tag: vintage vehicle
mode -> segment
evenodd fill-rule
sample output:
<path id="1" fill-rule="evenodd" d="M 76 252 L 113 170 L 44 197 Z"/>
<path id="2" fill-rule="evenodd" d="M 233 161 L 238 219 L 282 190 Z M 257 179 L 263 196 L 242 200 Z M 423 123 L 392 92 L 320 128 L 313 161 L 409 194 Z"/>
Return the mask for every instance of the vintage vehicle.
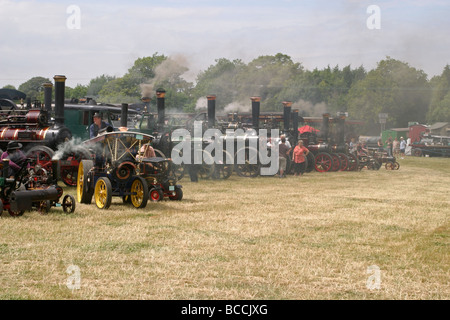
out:
<path id="1" fill-rule="evenodd" d="M 106 123 L 110 125 L 112 131 L 117 131 L 121 125 L 122 108 L 120 106 L 105 104 L 98 104 L 93 100 L 86 100 L 86 103 L 78 103 L 74 101 L 68 101 L 64 100 L 65 76 L 55 76 L 55 103 L 52 107 L 52 83 L 44 83 L 44 105 L 39 101 L 30 102 L 25 106 L 18 106 L 10 99 L 0 98 L 0 149 L 4 150 L 9 141 L 17 141 L 21 143 L 27 156 L 32 159 L 32 167 L 44 168 L 50 174 L 52 169 L 51 161 L 54 157 L 60 160 L 58 170 L 60 179 L 68 186 L 76 186 L 76 177 L 79 163 L 83 159 L 87 159 L 88 155 L 83 148 L 77 148 L 81 141 L 89 139 L 89 128 L 93 121 L 93 113 L 98 113 Z M 131 125 L 135 122 L 135 118 L 139 117 L 139 112 L 135 110 L 128 110 L 127 119 Z M 14 93 L 13 97 L 23 97 L 24 94 Z"/>
<path id="2" fill-rule="evenodd" d="M 111 204 L 113 196 L 122 198 L 124 203 L 130 203 L 136 208 L 144 208 L 147 204 L 150 192 L 154 189 L 161 190 L 170 198 L 176 200 L 181 200 L 182 196 L 181 186 L 176 185 L 176 179 L 170 176 L 170 162 L 166 160 L 142 157 L 139 153 L 142 147 L 152 141 L 154 136 L 129 131 L 107 132 L 82 143 L 91 153 L 91 159 L 82 159 L 78 169 L 77 188 L 77 200 L 81 203 L 90 204 L 93 197 L 98 208 L 107 209 Z"/>
<path id="3" fill-rule="evenodd" d="M 182 200 L 183 196 L 182 185 L 176 184 L 177 180 L 172 161 L 168 158 L 156 157 L 151 158 L 146 158 L 142 159 L 143 166 L 147 169 L 144 177 L 149 187 L 149 197 L 151 201 L 160 201 L 168 197 L 171 200 Z"/>
<path id="4" fill-rule="evenodd" d="M 375 158 L 380 165 L 381 166 L 384 164 L 386 170 L 399 170 L 400 166 L 400 165 L 397 161 L 395 156 L 389 156 L 387 151 L 381 151 L 377 148 L 370 148 L 372 156 Z"/>
<path id="5" fill-rule="evenodd" d="M 450 136 L 440 136 L 428 134 L 422 134 L 419 140 L 411 143 L 411 155 L 419 157 L 423 156 L 434 157 L 450 157 Z"/>
<path id="6" fill-rule="evenodd" d="M 345 115 L 340 115 L 336 118 L 330 119 L 330 115 L 326 113 L 322 117 L 322 123 L 320 131 L 312 128 L 308 130 L 304 130 L 300 137 L 310 152 L 307 158 L 307 171 L 311 171 L 314 169 L 319 172 L 344 171 L 353 171 L 358 169 L 359 158 L 353 153 L 349 151 L 348 145 L 344 142 L 345 128 Z M 332 135 L 330 135 L 330 123 L 335 125 L 333 126 L 334 131 Z"/>
<path id="7" fill-rule="evenodd" d="M 65 213 L 73 213 L 75 209 L 75 200 L 73 196 L 69 195 L 64 196 L 62 202 L 59 202 L 63 194 L 63 189 L 57 183 L 57 174 L 56 176 L 57 161 L 53 161 L 52 165 L 54 166 L 53 174 L 49 175 L 45 169 L 41 168 L 37 169 L 29 166 L 31 159 L 27 158 L 17 164 L 22 166 L 14 175 L 10 176 L 9 167 L 9 159 L 4 159 L 0 164 L 2 175 L 0 178 L 0 216 L 3 212 L 3 210 L 7 210 L 11 216 L 21 216 L 28 210 L 37 209 L 40 214 L 47 214 L 51 207 L 61 207 Z"/>

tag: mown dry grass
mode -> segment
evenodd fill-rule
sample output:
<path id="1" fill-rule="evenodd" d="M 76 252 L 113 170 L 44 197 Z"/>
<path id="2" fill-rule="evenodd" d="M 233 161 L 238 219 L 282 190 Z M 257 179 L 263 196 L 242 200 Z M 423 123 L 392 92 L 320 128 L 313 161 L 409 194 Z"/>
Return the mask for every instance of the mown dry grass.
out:
<path id="1" fill-rule="evenodd" d="M 266 177 L 247 179 L 234 176 L 224 181 L 201 181 L 197 184 L 183 178 L 184 199 L 180 202 L 167 201 L 149 204 L 143 211 L 125 207 L 117 197 L 109 210 L 101 211 L 93 205 L 78 205 L 74 214 L 65 216 L 60 208 L 53 208 L 47 217 L 31 211 L 19 218 L 10 218 L 6 211 L 0 219 L 0 299 L 449 299 L 449 207 L 450 159 L 420 158 L 402 159 L 400 171 L 371 171 L 326 173 L 310 173 L 300 178 L 292 177 L 285 179 Z M 77 265 L 81 272 L 81 289 L 71 291 L 66 285 L 69 265 Z M 380 289 L 369 290 L 366 285 L 368 277 L 367 267 L 377 265 L 381 272 Z M 66 193 L 76 194 L 74 189 L 65 188 Z"/>

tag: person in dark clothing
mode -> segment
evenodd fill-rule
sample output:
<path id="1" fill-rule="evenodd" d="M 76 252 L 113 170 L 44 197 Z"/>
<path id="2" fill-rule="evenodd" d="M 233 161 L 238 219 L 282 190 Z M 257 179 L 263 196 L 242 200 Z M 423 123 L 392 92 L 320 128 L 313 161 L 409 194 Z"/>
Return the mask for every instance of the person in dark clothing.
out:
<path id="1" fill-rule="evenodd" d="M 93 116 L 93 121 L 94 121 L 91 125 L 89 129 L 90 139 L 95 138 L 100 130 L 106 128 L 111 125 L 103 121 L 102 120 L 101 116 L 99 113 L 95 113 Z"/>
<path id="2" fill-rule="evenodd" d="M 8 176 L 12 177 L 13 176 L 19 171 L 26 160 L 26 156 L 25 155 L 20 149 L 22 148 L 22 144 L 21 144 L 16 141 L 10 141 L 7 146 L 7 150 L 2 154 L 0 160 L 9 159 L 9 169 Z M 28 166 L 29 168 L 29 163 Z"/>
<path id="3" fill-rule="evenodd" d="M 388 149 L 388 156 L 391 157 L 393 156 L 393 142 L 392 137 L 389 137 L 386 142 Z"/>

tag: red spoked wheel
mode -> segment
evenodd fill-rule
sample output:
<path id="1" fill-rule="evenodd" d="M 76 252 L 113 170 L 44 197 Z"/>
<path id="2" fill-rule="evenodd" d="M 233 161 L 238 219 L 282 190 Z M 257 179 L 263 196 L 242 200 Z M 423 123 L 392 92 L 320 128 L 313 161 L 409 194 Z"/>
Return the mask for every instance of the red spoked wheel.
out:
<path id="1" fill-rule="evenodd" d="M 348 170 L 349 164 L 349 158 L 346 154 L 342 153 L 338 153 L 339 158 L 341 163 L 340 171 L 344 171 Z"/>
<path id="2" fill-rule="evenodd" d="M 65 152 L 59 160 L 59 169 L 60 177 L 64 184 L 68 186 L 77 186 L 78 168 L 82 160 L 91 159 L 91 153 L 86 149 L 80 149 L 76 151 Z"/>
<path id="3" fill-rule="evenodd" d="M 341 164 L 340 157 L 336 154 L 332 153 L 331 156 L 333 160 L 333 164 L 331 170 L 331 171 L 335 172 L 340 170 L 341 166 Z"/>
<path id="4" fill-rule="evenodd" d="M 348 157 L 349 161 L 348 166 L 348 171 L 357 171 L 359 167 L 359 161 L 355 154 L 349 154 Z"/>
<path id="5" fill-rule="evenodd" d="M 162 190 L 160 189 L 152 188 L 150 191 L 150 200 L 154 202 L 162 201 L 164 194 Z"/>
<path id="6" fill-rule="evenodd" d="M 333 160 L 330 154 L 326 153 L 320 153 L 315 156 L 314 163 L 316 171 L 321 172 L 326 172 L 330 171 L 333 165 Z"/>
<path id="7" fill-rule="evenodd" d="M 48 147 L 44 146 L 35 146 L 26 152 L 26 157 L 31 159 L 30 167 L 34 169 L 35 172 L 38 172 L 41 168 L 46 170 L 49 175 L 53 174 L 52 165 L 52 159 L 54 155 L 54 151 Z"/>

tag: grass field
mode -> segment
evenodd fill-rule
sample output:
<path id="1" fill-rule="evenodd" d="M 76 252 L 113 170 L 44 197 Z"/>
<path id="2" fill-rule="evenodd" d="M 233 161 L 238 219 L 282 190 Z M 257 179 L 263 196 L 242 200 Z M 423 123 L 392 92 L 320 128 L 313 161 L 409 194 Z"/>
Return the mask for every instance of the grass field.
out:
<path id="1" fill-rule="evenodd" d="M 149 202 L 146 208 L 140 210 L 125 206 L 119 198 L 114 198 L 109 210 L 98 210 L 95 205 L 77 205 L 75 213 L 66 216 L 60 208 L 53 208 L 47 216 L 27 211 L 22 217 L 11 218 L 5 210 L 0 220 L 0 299 L 316 299 L 449 299 L 450 158 L 408 158 L 400 161 L 401 167 L 399 171 L 388 171 L 383 168 L 378 171 L 310 173 L 303 176 L 280 179 L 274 177 L 242 178 L 233 175 L 229 180 L 211 180 L 192 183 L 186 177 L 179 183 L 183 185 L 184 197 L 182 201 Z M 66 271 L 73 265 L 79 267 L 80 289 L 70 290 L 66 282 L 74 277 Z M 75 189 L 66 187 L 64 192 L 75 195 Z"/>

